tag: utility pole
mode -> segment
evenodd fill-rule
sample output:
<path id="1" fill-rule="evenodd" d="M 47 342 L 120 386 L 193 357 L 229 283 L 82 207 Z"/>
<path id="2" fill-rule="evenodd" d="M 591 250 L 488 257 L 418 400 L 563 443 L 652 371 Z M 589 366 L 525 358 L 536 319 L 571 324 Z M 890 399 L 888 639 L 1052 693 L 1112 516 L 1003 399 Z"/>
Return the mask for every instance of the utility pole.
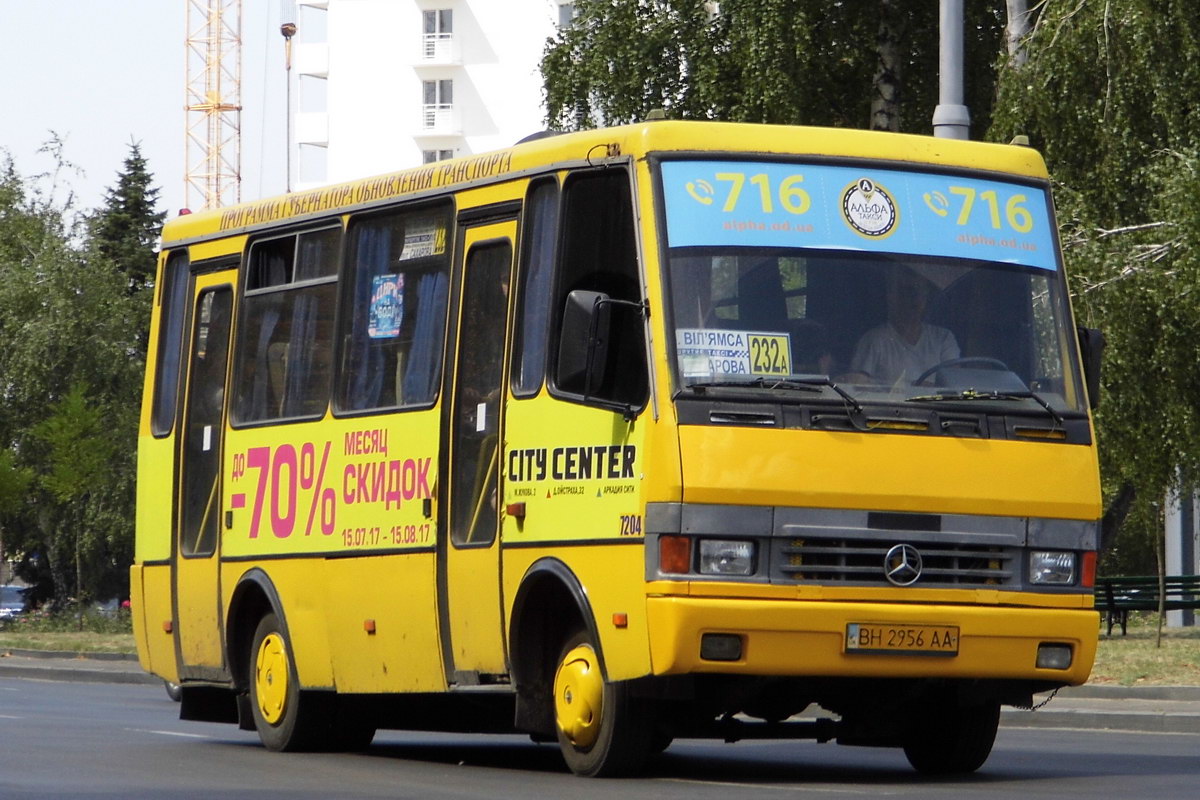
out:
<path id="1" fill-rule="evenodd" d="M 292 192 L 292 126 L 293 122 L 292 105 L 292 81 L 291 77 L 292 59 L 292 40 L 297 32 L 295 3 L 290 0 L 281 0 L 281 23 L 280 32 L 285 41 L 285 77 L 286 113 L 286 137 L 285 150 L 286 190 Z"/>
<path id="2" fill-rule="evenodd" d="M 935 137 L 967 140 L 969 136 L 970 117 L 968 108 L 963 102 L 963 66 L 964 58 L 963 29 L 964 25 L 963 0 L 940 0 L 939 104 L 935 109 L 932 122 Z"/>

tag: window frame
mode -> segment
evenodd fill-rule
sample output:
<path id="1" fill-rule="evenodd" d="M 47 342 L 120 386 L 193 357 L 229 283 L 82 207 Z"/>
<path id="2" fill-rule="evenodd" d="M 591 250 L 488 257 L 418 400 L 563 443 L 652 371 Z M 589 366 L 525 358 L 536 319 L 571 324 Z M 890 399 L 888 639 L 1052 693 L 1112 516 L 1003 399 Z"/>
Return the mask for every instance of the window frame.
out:
<path id="1" fill-rule="evenodd" d="M 255 298 L 286 294 L 331 285 L 336 299 L 341 277 L 346 242 L 344 226 L 340 218 L 322 220 L 303 226 L 268 232 L 247 242 L 236 301 L 235 326 L 233 338 L 230 388 L 240 387 L 246 358 L 247 338 L 252 332 L 247 322 L 251 318 L 246 304 Z M 319 412 L 295 415 L 280 414 L 248 419 L 242 416 L 242 391 L 231 391 L 226 403 L 228 424 L 233 430 L 319 420 L 327 415 L 330 408 L 338 355 L 337 339 L 333 336 L 328 342 L 331 365 L 325 380 L 323 409 Z M 254 268 L 255 249 L 267 244 L 289 239 L 293 241 L 290 279 L 283 283 L 251 288 L 251 272 Z M 339 237 L 334 253 L 333 269 L 320 276 L 296 280 L 296 271 L 302 239 L 305 235 L 335 229 Z M 331 328 L 335 333 L 338 329 L 338 310 L 335 305 Z"/>
<path id="2" fill-rule="evenodd" d="M 159 322 L 154 371 L 154 381 L 150 425 L 154 438 L 166 438 L 173 432 L 179 416 L 185 360 L 184 352 L 189 327 L 192 278 L 191 263 L 188 251 L 186 247 L 167 252 L 162 272 L 162 285 L 159 295 Z M 174 350 L 174 362 L 166 361 L 170 350 Z"/>
<path id="3" fill-rule="evenodd" d="M 334 418 L 341 419 L 427 410 L 436 406 L 441 399 L 445 373 L 445 361 L 451 305 L 454 292 L 454 262 L 457 232 L 457 206 L 453 193 L 442 196 L 403 204 L 370 209 L 349 216 L 344 227 L 341 269 L 337 298 L 336 343 L 330 400 L 330 410 Z M 428 400 L 418 403 L 379 405 L 366 408 L 349 408 L 344 406 L 343 378 L 347 371 L 348 350 L 354 336 L 352 317 L 347 310 L 356 277 L 354 238 L 357 226 L 390 217 L 405 216 L 413 217 L 432 216 L 444 211 L 446 223 L 446 250 L 442 267 L 446 282 L 446 294 L 442 310 L 440 345 L 433 360 L 435 372 L 430 378 L 433 391 Z M 415 271 L 425 274 L 436 268 L 428 267 Z"/>
<path id="4" fill-rule="evenodd" d="M 558 258 L 562 235 L 563 188 L 557 173 L 531 180 L 524 197 L 518 247 L 513 318 L 509 391 L 514 398 L 523 399 L 537 397 L 548 384 L 550 345 L 556 313 L 553 303 L 558 275 Z M 526 313 L 531 284 L 531 253 L 541 242 L 535 240 L 534 209 L 534 194 L 540 190 L 553 187 L 553 211 L 548 223 L 551 227 L 543 240 L 549 248 L 549 254 L 541 254 L 545 260 L 539 267 L 545 271 L 542 301 L 544 314 L 541 319 L 543 340 L 540 363 L 530 364 L 536 372 L 536 385 L 519 385 L 521 368 L 525 367 L 528 317 Z"/>
<path id="5" fill-rule="evenodd" d="M 571 189 L 574 184 L 594 176 L 619 174 L 623 177 L 629 205 L 628 225 L 631 236 L 633 277 L 636 299 L 632 302 L 647 303 L 642 257 L 637 225 L 637 199 L 634 176 L 629 164 L 574 170 L 565 176 L 560 185 L 557 245 L 556 245 L 544 384 L 552 397 L 568 402 L 622 413 L 631 418 L 639 416 L 649 405 L 653 389 L 652 367 L 648 351 L 648 318 L 645 311 L 640 315 L 638 330 L 641 345 L 636 348 L 644 386 L 636 403 L 598 395 L 571 391 L 560 386 L 556 366 L 561 343 L 564 303 L 569 293 L 565 285 L 568 275 L 564 265 L 569 254 L 567 246 L 571 241 L 568 234 Z M 630 314 L 634 311 L 620 311 L 624 306 L 614 305 L 619 314 Z"/>

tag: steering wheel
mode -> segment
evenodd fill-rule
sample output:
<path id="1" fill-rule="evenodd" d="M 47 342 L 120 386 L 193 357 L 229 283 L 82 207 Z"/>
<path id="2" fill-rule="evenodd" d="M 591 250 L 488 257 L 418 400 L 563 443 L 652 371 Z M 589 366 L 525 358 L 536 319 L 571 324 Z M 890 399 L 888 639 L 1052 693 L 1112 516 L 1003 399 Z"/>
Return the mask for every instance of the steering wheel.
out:
<path id="1" fill-rule="evenodd" d="M 941 369 L 947 368 L 971 366 L 988 368 L 1000 371 L 1011 371 L 1007 364 L 998 359 L 986 357 L 962 357 L 943 361 L 924 371 L 914 380 L 912 385 L 919 385 Z"/>

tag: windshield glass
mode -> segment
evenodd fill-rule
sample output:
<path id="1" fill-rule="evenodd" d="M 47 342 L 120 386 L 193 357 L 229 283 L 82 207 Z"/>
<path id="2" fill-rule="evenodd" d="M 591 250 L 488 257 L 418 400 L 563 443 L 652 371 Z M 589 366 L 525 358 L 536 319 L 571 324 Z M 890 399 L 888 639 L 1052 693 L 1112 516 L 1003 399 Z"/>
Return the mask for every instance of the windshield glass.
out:
<path id="1" fill-rule="evenodd" d="M 759 162 L 674 161 L 662 163 L 676 375 L 679 386 L 726 384 L 756 389 L 825 375 L 861 402 L 993 402 L 1032 413 L 1080 411 L 1083 405 L 1074 362 L 1068 311 L 1060 280 L 1044 190 L 1026 185 L 893 170 Z"/>

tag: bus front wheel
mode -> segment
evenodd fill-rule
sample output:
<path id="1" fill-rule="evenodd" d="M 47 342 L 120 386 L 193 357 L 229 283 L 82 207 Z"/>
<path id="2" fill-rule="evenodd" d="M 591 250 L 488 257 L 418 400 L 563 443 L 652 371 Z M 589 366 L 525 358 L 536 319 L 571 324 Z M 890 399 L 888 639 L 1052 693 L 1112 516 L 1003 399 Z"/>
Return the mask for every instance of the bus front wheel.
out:
<path id="1" fill-rule="evenodd" d="M 574 774 L 589 777 L 614 777 L 638 772 L 654 751 L 654 721 L 646 703 L 632 698 L 628 683 L 605 681 L 599 660 L 597 647 L 586 633 L 579 633 L 567 640 L 557 660 L 553 685 L 553 702 L 557 736 L 564 759 Z"/>
<path id="2" fill-rule="evenodd" d="M 950 702 L 942 702 L 920 714 L 920 721 L 908 732 L 904 745 L 904 752 L 911 765 L 920 772 L 926 774 L 959 774 L 973 772 L 981 767 L 990 754 L 996 736 L 1000 714 L 1000 704 L 994 700 L 975 705 L 958 706 Z"/>

